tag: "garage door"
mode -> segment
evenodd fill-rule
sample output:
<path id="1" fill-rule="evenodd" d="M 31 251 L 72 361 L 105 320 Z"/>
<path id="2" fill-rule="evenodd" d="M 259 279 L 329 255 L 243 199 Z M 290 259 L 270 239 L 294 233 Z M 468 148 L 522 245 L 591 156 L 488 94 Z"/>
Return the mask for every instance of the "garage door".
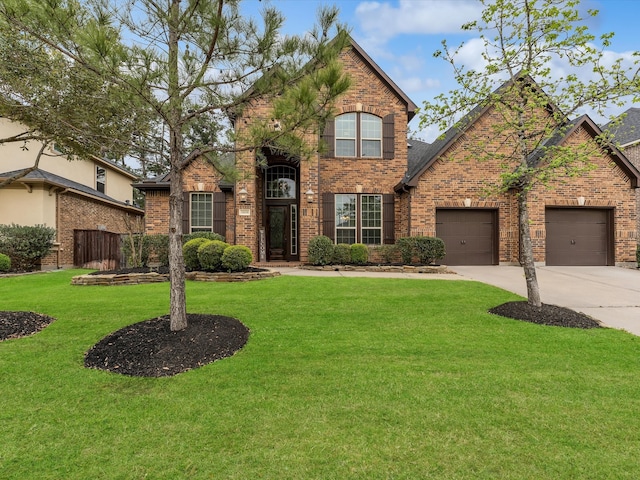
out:
<path id="1" fill-rule="evenodd" d="M 613 259 L 611 235 L 611 222 L 612 210 L 596 209 L 546 209 L 546 265 L 568 265 L 572 266 L 589 265 L 610 265 L 614 263 Z"/>
<path id="2" fill-rule="evenodd" d="M 498 263 L 497 230 L 497 210 L 445 209 L 436 211 L 436 235 L 445 242 L 446 254 L 443 263 L 449 265 L 490 265 Z"/>

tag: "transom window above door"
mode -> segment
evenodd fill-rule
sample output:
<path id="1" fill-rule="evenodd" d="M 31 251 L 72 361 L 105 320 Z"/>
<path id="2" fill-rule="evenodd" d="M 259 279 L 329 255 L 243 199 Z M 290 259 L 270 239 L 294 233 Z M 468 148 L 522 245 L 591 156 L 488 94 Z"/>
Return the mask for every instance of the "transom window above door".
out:
<path id="1" fill-rule="evenodd" d="M 270 199 L 295 199 L 297 187 L 296 180 L 296 169 L 292 167 L 284 165 L 278 165 L 267 168 L 265 176 L 265 198 Z"/>
<path id="2" fill-rule="evenodd" d="M 382 157 L 382 119 L 374 115 L 366 113 L 357 113 L 353 112 L 343 114 L 335 118 L 335 155 L 339 157 L 367 157 L 378 158 Z"/>

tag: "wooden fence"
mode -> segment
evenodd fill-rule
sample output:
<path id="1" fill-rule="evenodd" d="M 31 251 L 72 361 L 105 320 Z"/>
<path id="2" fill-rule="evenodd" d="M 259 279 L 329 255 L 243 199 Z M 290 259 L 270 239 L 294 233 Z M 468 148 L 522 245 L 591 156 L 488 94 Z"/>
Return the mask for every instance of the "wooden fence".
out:
<path id="1" fill-rule="evenodd" d="M 120 267 L 121 257 L 121 234 L 97 230 L 74 230 L 74 264 L 76 267 L 102 270 L 116 270 Z"/>

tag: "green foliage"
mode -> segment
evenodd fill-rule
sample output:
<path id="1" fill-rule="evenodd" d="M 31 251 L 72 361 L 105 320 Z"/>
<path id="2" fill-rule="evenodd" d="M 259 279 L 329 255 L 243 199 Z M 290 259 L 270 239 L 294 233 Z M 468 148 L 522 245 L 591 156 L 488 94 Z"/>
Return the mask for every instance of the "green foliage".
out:
<path id="1" fill-rule="evenodd" d="M 313 265 L 327 265 L 332 262 L 334 251 L 334 245 L 331 239 L 323 235 L 310 238 L 308 246 L 308 260 Z"/>
<path id="2" fill-rule="evenodd" d="M 222 259 L 224 251 L 231 246 L 230 245 L 220 240 L 206 240 L 197 248 L 197 255 L 200 266 L 205 271 L 216 271 L 220 269 L 222 265 Z"/>
<path id="3" fill-rule="evenodd" d="M 414 242 L 413 247 L 420 263 L 425 264 L 431 264 L 445 256 L 445 245 L 442 239 L 434 237 L 417 236 L 419 237 L 414 237 Z"/>
<path id="4" fill-rule="evenodd" d="M 351 244 L 350 249 L 351 263 L 358 265 L 363 265 L 367 263 L 369 251 L 367 246 L 361 243 Z"/>
<path id="5" fill-rule="evenodd" d="M 168 235 L 164 234 L 154 234 L 152 235 L 147 235 L 147 240 L 149 244 L 150 252 L 150 258 L 158 262 L 162 266 L 169 266 L 169 240 Z"/>
<path id="6" fill-rule="evenodd" d="M 126 264 L 130 267 L 138 267 L 147 266 L 148 264 L 150 252 L 150 245 L 148 237 L 146 235 L 134 234 L 125 235 L 122 245 L 122 252 L 126 260 Z"/>
<path id="7" fill-rule="evenodd" d="M 333 248 L 333 254 L 331 263 L 336 264 L 347 264 L 351 263 L 351 246 L 348 244 L 336 244 Z"/>
<path id="8" fill-rule="evenodd" d="M 186 269 L 191 271 L 198 270 L 201 268 L 198 257 L 198 250 L 201 245 L 207 242 L 212 241 L 202 237 L 198 237 L 190 240 L 186 242 L 183 246 L 183 254 L 185 266 Z"/>
<path id="9" fill-rule="evenodd" d="M 416 261 L 422 264 L 431 264 L 445 256 L 445 246 L 443 241 L 437 237 L 417 236 L 412 237 L 403 237 L 398 239 L 396 244 L 401 254 L 403 264 L 410 264 Z"/>
<path id="10" fill-rule="evenodd" d="M 413 263 L 414 252 L 415 248 L 415 237 L 402 237 L 397 239 L 396 244 L 399 250 L 401 255 L 402 263 L 407 265 Z"/>
<path id="11" fill-rule="evenodd" d="M 375 247 L 375 251 L 379 254 L 385 264 L 390 264 L 395 262 L 400 251 L 399 247 L 395 244 L 391 245 L 382 245 Z"/>
<path id="12" fill-rule="evenodd" d="M 10 271 L 11 267 L 11 261 L 9 257 L 7 255 L 0 253 L 0 272 L 6 272 Z"/>
<path id="13" fill-rule="evenodd" d="M 36 270 L 41 259 L 47 255 L 52 247 L 55 236 L 55 229 L 41 225 L 31 226 L 21 226 L 14 224 L 10 225 L 0 225 L 0 250 L 11 259 L 12 270 L 20 272 Z"/>
<path id="14" fill-rule="evenodd" d="M 211 232 L 192 232 L 194 233 L 184 234 L 182 240 L 184 244 L 191 240 L 198 238 L 203 238 L 209 240 L 216 240 L 225 241 L 224 237 L 217 233 Z"/>
<path id="15" fill-rule="evenodd" d="M 221 259 L 222 267 L 230 272 L 236 272 L 244 270 L 250 265 L 253 259 L 250 249 L 243 245 L 237 245 L 231 246 L 225 249 Z"/>
<path id="16" fill-rule="evenodd" d="M 638 244 L 636 250 L 636 260 L 638 268 L 640 268 L 640 244 Z"/>

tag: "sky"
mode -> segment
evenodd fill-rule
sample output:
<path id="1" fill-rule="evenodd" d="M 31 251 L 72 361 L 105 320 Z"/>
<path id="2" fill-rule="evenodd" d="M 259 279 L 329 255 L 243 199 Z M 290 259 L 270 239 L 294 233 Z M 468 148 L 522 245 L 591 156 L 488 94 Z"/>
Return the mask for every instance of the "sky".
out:
<path id="1" fill-rule="evenodd" d="M 318 7 L 324 5 L 337 5 L 340 10 L 340 21 L 348 26 L 352 37 L 409 97 L 420 108 L 425 101 L 434 101 L 435 96 L 457 88 L 450 65 L 441 59 L 434 58 L 433 53 L 440 48 L 443 39 L 453 48 L 465 42 L 464 65 L 472 65 L 479 60 L 478 50 L 472 47 L 480 45 L 476 34 L 461 31 L 461 24 L 479 18 L 483 6 L 476 0 L 342 0 L 328 1 L 318 0 L 245 0 L 243 10 L 253 16 L 266 4 L 275 7 L 283 13 L 286 19 L 284 34 L 303 34 L 314 25 Z M 587 20 L 588 31 L 596 36 L 610 32 L 616 33 L 606 53 L 613 58 L 620 56 L 630 57 L 632 52 L 640 49 L 640 38 L 637 21 L 640 16 L 640 0 L 582 0 L 581 8 L 599 10 L 598 16 Z M 408 126 L 420 138 L 427 141 L 433 141 L 440 132 L 434 127 L 419 128 L 419 114 Z M 613 107 L 607 110 L 607 115 L 618 115 L 633 105 L 622 107 Z M 586 110 L 599 125 L 605 123 L 608 119 Z"/>

